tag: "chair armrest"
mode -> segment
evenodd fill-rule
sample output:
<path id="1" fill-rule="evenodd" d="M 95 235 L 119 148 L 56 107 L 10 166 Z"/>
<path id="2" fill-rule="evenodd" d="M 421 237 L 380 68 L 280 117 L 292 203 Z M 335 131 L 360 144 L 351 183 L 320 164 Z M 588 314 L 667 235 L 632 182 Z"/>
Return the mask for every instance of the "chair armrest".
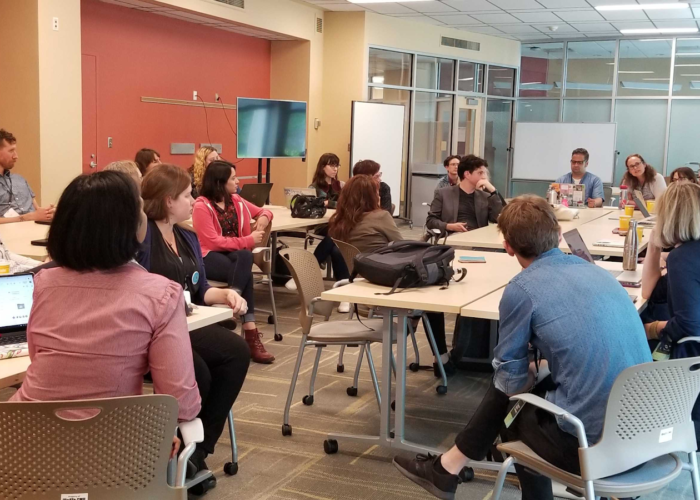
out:
<path id="1" fill-rule="evenodd" d="M 691 336 L 689 337 L 685 337 L 678 341 L 677 344 L 679 344 L 687 342 L 700 342 L 700 337 L 696 336 Z"/>
<path id="2" fill-rule="evenodd" d="M 587 439 L 584 426 L 580 419 L 563 409 L 552 403 L 551 403 L 540 397 L 530 393 L 524 393 L 510 397 L 510 400 L 519 400 L 537 407 L 567 421 L 576 427 L 580 447 L 584 448 L 588 447 Z"/>
<path id="3" fill-rule="evenodd" d="M 271 258 L 271 247 L 257 247 L 252 250 L 253 255 L 263 253 L 263 259 L 268 262 Z"/>
<path id="4" fill-rule="evenodd" d="M 179 428 L 185 446 L 183 450 L 179 455 L 177 459 L 177 469 L 175 483 L 175 487 L 185 487 L 187 465 L 188 461 L 194 452 L 197 444 L 202 442 L 204 437 L 203 424 L 199 418 L 195 418 L 194 420 L 180 423 Z"/>

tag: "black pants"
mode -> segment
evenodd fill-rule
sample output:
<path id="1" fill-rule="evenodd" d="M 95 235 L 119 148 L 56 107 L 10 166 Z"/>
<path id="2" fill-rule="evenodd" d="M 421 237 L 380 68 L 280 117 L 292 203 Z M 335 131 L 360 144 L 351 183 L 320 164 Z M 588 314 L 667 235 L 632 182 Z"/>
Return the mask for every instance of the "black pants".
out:
<path id="1" fill-rule="evenodd" d="M 218 325 L 213 325 L 190 332 L 193 353 L 194 371 L 202 402 L 201 410 L 198 416 L 202 421 L 204 429 L 204 441 L 196 446 L 209 454 L 213 454 L 215 445 L 222 433 L 228 414 L 240 391 L 248 370 L 250 359 L 250 353 L 247 343 L 238 335 Z"/>
<path id="2" fill-rule="evenodd" d="M 233 289 L 239 293 L 246 301 L 248 306 L 248 312 L 243 317 L 244 322 L 254 322 L 254 293 L 253 289 L 254 281 L 252 273 L 253 259 L 253 253 L 249 250 L 240 250 L 231 252 L 210 252 L 204 258 L 205 270 L 208 277 L 216 281 L 224 281 Z"/>
<path id="3" fill-rule="evenodd" d="M 314 252 L 316 258 L 320 265 L 330 257 L 331 259 L 334 276 L 339 281 L 345 279 L 349 279 L 350 275 L 346 264 L 341 252 L 330 237 L 326 235 L 324 239 L 317 246 Z"/>
<path id="4" fill-rule="evenodd" d="M 574 474 L 581 474 L 578 456 L 578 439 L 572 435 L 561 430 L 552 415 L 531 405 L 526 405 L 517 416 L 510 428 L 506 429 L 503 423 L 511 405 L 508 397 L 491 384 L 483 400 L 473 417 L 456 439 L 456 446 L 464 455 L 473 460 L 483 460 L 500 432 L 503 442 L 521 440 L 543 459 L 564 470 Z M 521 485 L 523 500 L 553 500 L 552 484 L 550 479 L 524 467 L 516 464 L 515 468 Z"/>

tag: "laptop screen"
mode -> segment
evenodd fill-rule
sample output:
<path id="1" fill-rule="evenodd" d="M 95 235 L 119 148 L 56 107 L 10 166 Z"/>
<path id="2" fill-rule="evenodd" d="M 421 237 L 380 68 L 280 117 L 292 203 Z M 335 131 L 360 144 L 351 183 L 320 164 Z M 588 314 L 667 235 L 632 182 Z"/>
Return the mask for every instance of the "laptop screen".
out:
<path id="1" fill-rule="evenodd" d="M 575 255 L 593 264 L 594 260 L 577 229 L 572 230 L 564 233 L 563 236 L 573 255 Z"/>
<path id="2" fill-rule="evenodd" d="M 0 276 L 0 332 L 9 330 L 13 330 L 19 327 L 25 327 L 28 322 L 33 300 L 34 283 L 32 274 L 23 274 L 19 275 L 10 275 Z"/>
<path id="3" fill-rule="evenodd" d="M 646 218 L 650 217 L 650 213 L 648 211 L 646 207 L 646 203 L 640 191 L 636 191 L 634 192 L 634 196 L 635 202 L 637 207 L 644 216 Z"/>

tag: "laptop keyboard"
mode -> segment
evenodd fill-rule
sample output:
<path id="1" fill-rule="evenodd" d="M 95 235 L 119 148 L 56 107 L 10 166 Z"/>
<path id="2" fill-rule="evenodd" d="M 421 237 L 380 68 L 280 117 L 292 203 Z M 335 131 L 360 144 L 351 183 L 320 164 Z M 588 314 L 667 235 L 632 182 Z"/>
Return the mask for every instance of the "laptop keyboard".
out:
<path id="1" fill-rule="evenodd" d="M 0 346 L 8 345 L 12 344 L 25 343 L 27 342 L 27 338 L 26 333 L 24 334 L 15 335 L 4 337 L 0 337 Z"/>

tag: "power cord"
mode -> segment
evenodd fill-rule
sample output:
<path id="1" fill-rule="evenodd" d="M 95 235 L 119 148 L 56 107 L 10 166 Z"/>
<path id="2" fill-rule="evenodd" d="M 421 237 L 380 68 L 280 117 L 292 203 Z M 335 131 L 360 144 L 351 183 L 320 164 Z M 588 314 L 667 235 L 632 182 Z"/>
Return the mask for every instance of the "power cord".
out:
<path id="1" fill-rule="evenodd" d="M 206 104 L 204 100 L 198 95 L 197 94 L 197 99 L 201 100 L 203 104 L 203 107 L 205 115 L 206 128 L 207 132 L 207 136 L 209 143 L 210 147 L 213 144 L 210 137 L 209 130 L 208 118 L 208 114 L 206 110 Z"/>

